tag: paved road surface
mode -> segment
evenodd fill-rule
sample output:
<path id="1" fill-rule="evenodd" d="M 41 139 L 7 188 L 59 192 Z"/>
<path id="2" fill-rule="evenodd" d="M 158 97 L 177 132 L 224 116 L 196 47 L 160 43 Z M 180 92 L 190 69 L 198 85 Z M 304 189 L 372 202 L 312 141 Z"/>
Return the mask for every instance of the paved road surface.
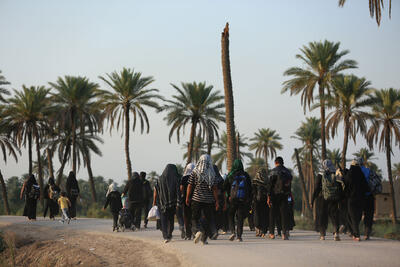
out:
<path id="1" fill-rule="evenodd" d="M 302 266 L 380 266 L 400 266 L 400 242 L 375 238 L 369 241 L 355 242 L 344 236 L 340 242 L 334 242 L 332 236 L 328 236 L 326 241 L 319 241 L 317 233 L 307 231 L 293 231 L 289 241 L 256 238 L 254 233 L 245 229 L 242 243 L 228 241 L 228 235 L 221 236 L 215 241 L 211 240 L 207 246 L 196 245 L 191 241 L 185 241 L 180 238 L 179 231 L 175 229 L 172 242 L 161 246 L 167 250 L 175 252 L 184 261 L 183 265 L 204 266 L 283 266 L 297 267 Z M 31 223 L 36 225 L 58 229 L 65 227 L 66 229 L 109 234 L 126 238 L 138 239 L 150 242 L 162 243 L 161 232 L 155 229 L 155 224 L 151 221 L 148 229 L 132 232 L 111 233 L 112 220 L 94 219 L 79 219 L 76 221 L 72 221 L 70 225 L 63 225 L 57 221 L 41 220 Z M 29 224 L 24 217 L 12 216 L 0 216 L 0 224 L 9 223 L 20 223 Z"/>

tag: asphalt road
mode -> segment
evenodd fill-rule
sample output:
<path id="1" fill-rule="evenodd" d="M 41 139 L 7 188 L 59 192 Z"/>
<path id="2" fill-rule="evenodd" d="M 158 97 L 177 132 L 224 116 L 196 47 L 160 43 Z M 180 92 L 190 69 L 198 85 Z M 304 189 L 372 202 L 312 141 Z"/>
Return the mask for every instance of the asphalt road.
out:
<path id="1" fill-rule="evenodd" d="M 342 241 L 338 242 L 333 241 L 333 236 L 328 235 L 326 241 L 320 241 L 317 233 L 306 231 L 292 231 L 290 240 L 285 241 L 276 239 L 274 240 L 257 238 L 254 233 L 245 229 L 242 243 L 228 240 L 228 235 L 219 236 L 218 240 L 210 240 L 208 245 L 195 244 L 191 241 L 185 241 L 180 238 L 180 232 L 175 228 L 172 242 L 163 245 L 161 232 L 155 229 L 155 223 L 150 221 L 149 228 L 134 232 L 129 231 L 117 233 L 111 233 L 112 220 L 96 219 L 82 219 L 63 225 L 57 221 L 41 220 L 34 222 L 28 222 L 24 217 L 12 216 L 0 216 L 0 224 L 12 224 L 16 223 L 31 224 L 52 228 L 88 232 L 102 234 L 110 234 L 124 238 L 138 239 L 159 245 L 168 251 L 176 253 L 184 266 L 230 266 L 291 266 L 370 266 L 400 266 L 400 242 L 396 241 L 374 238 L 369 241 L 354 242 L 348 236 L 342 236 Z"/>

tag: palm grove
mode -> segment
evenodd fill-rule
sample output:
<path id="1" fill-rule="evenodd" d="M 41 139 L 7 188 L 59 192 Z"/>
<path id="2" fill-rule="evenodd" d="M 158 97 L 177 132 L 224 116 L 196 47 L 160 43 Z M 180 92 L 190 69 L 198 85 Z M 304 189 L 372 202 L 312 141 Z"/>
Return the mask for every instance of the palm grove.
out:
<path id="1" fill-rule="evenodd" d="M 225 66 L 224 73 L 225 97 L 211 85 L 201 82 L 171 84 L 175 94 L 168 100 L 151 87 L 154 78 L 127 68 L 98 77 L 105 84 L 104 88 L 85 77 L 73 76 L 60 77 L 46 86 L 24 86 L 12 93 L 4 86 L 10 84 L 0 72 L 0 144 L 4 163 L 10 155 L 17 161 L 23 147 L 27 149 L 29 159 L 28 174 L 36 173 L 42 190 L 47 177 L 56 177 L 57 184 L 63 185 L 66 164 L 71 164 L 73 173 L 83 167 L 87 169 L 92 202 L 97 202 L 96 181 L 91 166 L 92 154 L 103 155 L 98 146 L 103 142 L 101 136 L 107 131 L 118 130 L 124 137 L 124 149 L 126 162 L 127 178 L 132 176 L 132 165 L 130 151 L 130 133 L 140 127 L 140 132 L 150 132 L 150 121 L 146 111 L 153 109 L 164 114 L 166 123 L 171 128 L 168 134 L 169 142 L 175 134 L 179 144 L 185 129 L 190 128 L 189 140 L 184 145 L 185 152 L 184 157 L 188 163 L 197 160 L 202 153 L 209 153 L 220 168 L 226 163 L 228 170 L 233 158 L 249 158 L 248 170 L 251 175 L 260 167 L 269 168 L 268 162 L 283 148 L 282 140 L 277 130 L 261 127 L 250 139 L 240 134 L 233 124 L 233 98 L 227 102 L 227 86 L 231 91 L 230 69 Z M 398 174 L 399 164 L 392 165 L 392 149 L 400 144 L 400 90 L 391 88 L 378 90 L 371 87 L 371 81 L 346 73 L 357 67 L 357 62 L 346 58 L 350 51 L 340 49 L 340 43 L 324 41 L 305 44 L 296 57 L 303 66 L 289 68 L 283 74 L 288 78 L 283 83 L 282 94 L 299 95 L 304 111 L 318 109 L 321 117 L 307 117 L 291 137 L 301 140 L 302 145 L 299 149 L 299 162 L 296 166 L 304 179 L 303 209 L 307 206 L 305 194 L 310 195 L 314 188 L 314 178 L 319 169 L 319 162 L 329 157 L 338 167 L 345 168 L 348 156 L 347 149 L 349 141 L 355 142 L 360 135 L 365 138 L 370 150 L 376 147 L 386 153 L 387 169 L 390 186 L 392 217 L 394 223 L 396 216 L 392 168 Z M 6 188 L 16 182 L 9 179 L 6 184 L 0 171 L 0 178 L 5 213 L 10 214 Z M 362 147 L 355 155 L 363 157 L 367 164 L 379 171 L 372 161 L 374 153 Z M 340 149 L 329 150 L 326 143 L 335 138 L 342 129 L 344 138 Z M 227 41 L 228 31 L 224 30 L 222 38 L 222 63 L 227 62 L 229 67 L 229 51 L 223 50 L 229 48 Z M 221 132 L 219 124 L 230 121 L 233 125 L 227 128 L 228 132 Z M 58 171 L 53 169 L 53 157 L 58 157 L 60 164 Z M 224 111 L 231 106 L 230 116 Z"/>

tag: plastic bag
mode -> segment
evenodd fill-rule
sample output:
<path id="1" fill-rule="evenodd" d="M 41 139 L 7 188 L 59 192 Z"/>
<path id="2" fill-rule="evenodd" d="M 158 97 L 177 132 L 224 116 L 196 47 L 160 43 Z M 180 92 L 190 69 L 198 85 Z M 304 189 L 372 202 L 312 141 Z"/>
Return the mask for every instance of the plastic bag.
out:
<path id="1" fill-rule="evenodd" d="M 160 219 L 160 213 L 157 206 L 153 206 L 150 210 L 148 214 L 148 217 L 146 218 L 150 219 L 153 218 Z"/>

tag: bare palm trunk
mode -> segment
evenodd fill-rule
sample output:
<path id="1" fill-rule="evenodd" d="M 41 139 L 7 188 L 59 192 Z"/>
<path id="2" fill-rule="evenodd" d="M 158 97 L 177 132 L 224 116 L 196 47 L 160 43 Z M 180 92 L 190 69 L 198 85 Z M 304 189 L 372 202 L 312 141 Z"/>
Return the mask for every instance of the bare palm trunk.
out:
<path id="1" fill-rule="evenodd" d="M 196 131 L 197 121 L 193 120 L 192 119 L 192 124 L 191 129 L 189 142 L 188 147 L 188 149 L 187 156 L 188 154 L 187 161 L 186 165 L 192 162 L 193 152 L 193 148 L 195 135 Z"/>
<path id="2" fill-rule="evenodd" d="M 321 105 L 320 104 L 321 122 L 321 156 L 323 162 L 326 158 L 326 127 L 325 108 L 324 89 L 319 82 L 319 93 Z"/>
<path id="3" fill-rule="evenodd" d="M 242 160 L 240 152 L 239 132 L 237 132 L 236 137 L 235 141 L 236 140 L 235 146 L 236 144 L 236 157 L 241 160 Z"/>
<path id="4" fill-rule="evenodd" d="M 295 151 L 296 158 L 299 174 L 300 179 L 302 188 L 302 194 L 305 204 L 304 202 L 306 209 L 307 207 L 308 214 L 307 212 L 308 217 L 311 213 L 311 209 L 310 207 L 309 198 L 307 197 L 307 193 L 304 178 L 302 170 L 301 165 L 299 158 L 298 151 L 296 148 Z"/>
<path id="5" fill-rule="evenodd" d="M 212 140 L 211 142 L 210 138 L 207 139 L 209 139 L 207 143 L 207 154 L 211 156 L 212 148 Z"/>
<path id="6" fill-rule="evenodd" d="M 390 185 L 390 193 L 392 205 L 392 221 L 393 225 L 396 225 L 397 221 L 396 206 L 394 189 L 392 173 L 391 166 L 391 152 L 390 139 L 390 135 L 389 131 L 386 131 L 385 136 L 386 153 L 387 161 L 388 174 Z"/>
<path id="7" fill-rule="evenodd" d="M 264 146 L 264 157 L 266 169 L 268 172 L 268 157 L 267 150 Z"/>
<path id="8" fill-rule="evenodd" d="M 130 106 L 131 105 L 127 104 L 124 106 L 125 118 L 125 147 L 126 161 L 128 176 L 128 180 L 131 180 L 132 172 L 131 162 L 130 158 L 129 149 L 129 138 L 130 130 L 129 132 L 130 124 L 129 114 L 130 110 Z"/>
<path id="9" fill-rule="evenodd" d="M 222 67 L 224 84 L 226 121 L 227 131 L 227 167 L 228 171 L 230 171 L 234 161 L 237 157 L 235 149 L 235 135 L 234 112 L 234 105 L 232 84 L 229 53 L 229 24 L 227 23 L 222 33 L 221 44 L 222 48 L 221 52 L 222 56 Z"/>
<path id="10" fill-rule="evenodd" d="M 315 188 L 315 180 L 313 164 L 313 156 L 312 149 L 310 149 L 310 167 L 310 200 L 311 198 Z M 313 210 L 314 220 L 316 217 L 316 213 L 315 205 Z"/>
<path id="11" fill-rule="evenodd" d="M 53 177 L 54 179 L 54 171 L 52 159 L 53 156 L 52 153 L 49 148 L 46 148 L 47 158 L 49 173 L 50 177 Z"/>
<path id="12" fill-rule="evenodd" d="M 93 175 L 91 167 L 91 162 L 90 158 L 86 155 L 85 156 L 85 160 L 87 165 L 87 169 L 89 178 L 89 182 L 92 196 L 92 200 L 95 202 L 97 202 L 97 200 L 95 186 Z"/>
<path id="13" fill-rule="evenodd" d="M 0 169 L 0 182 L 2 189 L 2 195 L 4 203 L 4 207 L 7 215 L 10 215 L 10 210 L 8 201 L 6 185 L 4 181 L 3 176 Z"/>
<path id="14" fill-rule="evenodd" d="M 345 170 L 346 166 L 346 157 L 348 144 L 349 128 L 349 118 L 346 116 L 344 119 L 344 135 L 343 148 L 341 162 L 342 169 Z"/>
<path id="15" fill-rule="evenodd" d="M 58 174 L 56 184 L 59 186 L 61 186 L 63 173 L 65 165 L 66 164 L 68 155 L 70 151 L 71 145 L 72 144 L 68 141 L 66 148 L 64 152 L 63 160 L 62 160 L 60 168 L 58 172 Z"/>
<path id="16" fill-rule="evenodd" d="M 75 116 L 75 111 L 74 109 L 71 113 L 71 122 L 72 140 L 72 169 L 75 175 L 76 175 L 77 166 L 76 165 L 76 133 Z"/>
<path id="17" fill-rule="evenodd" d="M 37 159 L 38 165 L 38 177 L 40 189 L 40 201 L 43 206 L 44 203 L 44 186 L 42 169 L 42 165 L 40 151 L 40 140 L 38 132 L 36 126 L 34 129 L 34 132 L 36 144 Z"/>
<path id="18" fill-rule="evenodd" d="M 29 176 L 32 175 L 32 168 L 33 170 L 32 163 L 32 134 L 30 131 L 28 134 L 28 150 L 29 166 Z"/>

